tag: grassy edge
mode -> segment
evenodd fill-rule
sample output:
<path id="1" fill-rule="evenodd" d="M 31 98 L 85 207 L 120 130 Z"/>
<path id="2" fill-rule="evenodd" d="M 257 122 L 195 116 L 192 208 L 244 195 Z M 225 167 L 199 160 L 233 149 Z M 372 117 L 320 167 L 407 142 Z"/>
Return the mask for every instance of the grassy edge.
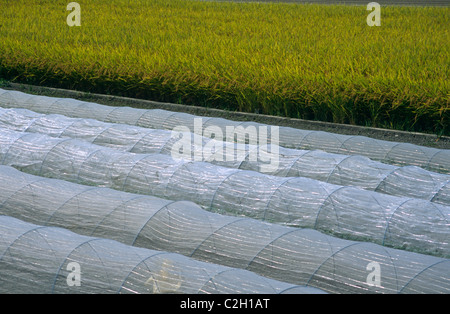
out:
<path id="1" fill-rule="evenodd" d="M 308 130 L 321 131 L 340 134 L 349 135 L 365 136 L 381 140 L 409 143 L 417 145 L 442 149 L 450 149 L 450 137 L 431 133 L 410 132 L 391 129 L 376 128 L 368 126 L 361 126 L 309 120 L 242 112 L 196 106 L 191 106 L 174 103 L 156 101 L 112 95 L 100 94 L 75 90 L 33 85 L 4 81 L 6 86 L 4 88 L 23 92 L 35 95 L 40 95 L 54 97 L 74 98 L 79 100 L 111 106 L 125 106 L 142 109 L 160 109 L 179 112 L 183 112 L 200 116 L 211 117 L 218 117 L 238 121 L 251 121 L 265 124 L 282 126 Z"/>

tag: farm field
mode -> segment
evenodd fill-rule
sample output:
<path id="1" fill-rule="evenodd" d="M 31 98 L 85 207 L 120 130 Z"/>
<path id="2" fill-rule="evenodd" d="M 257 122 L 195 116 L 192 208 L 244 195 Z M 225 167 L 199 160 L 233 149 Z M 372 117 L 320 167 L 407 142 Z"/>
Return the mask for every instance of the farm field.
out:
<path id="1" fill-rule="evenodd" d="M 283 140 L 284 136 L 303 137 L 309 146 L 319 141 L 323 148 L 334 149 L 341 147 L 340 154 L 280 148 L 276 173 L 269 174 L 258 166 L 267 161 L 263 145 L 257 145 L 259 160 L 252 161 L 250 150 L 245 159 L 219 163 L 209 158 L 198 160 L 174 156 L 181 138 L 166 130 L 176 125 L 191 125 L 196 116 L 159 109 L 144 109 L 110 106 L 68 98 L 40 96 L 0 88 L 0 216 L 0 274 L 2 278 L 0 293 L 22 292 L 37 293 L 231 293 L 235 294 L 324 293 L 445 293 L 450 291 L 450 246 L 449 240 L 450 194 L 450 150 L 430 148 L 404 143 L 387 142 L 360 136 L 340 138 L 335 134 L 319 131 L 303 133 L 301 129 L 279 128 L 280 141 L 291 146 L 293 141 Z M 256 126 L 260 129 L 261 125 L 209 117 L 207 126 Z M 232 144 L 215 137 L 200 140 L 202 148 Z M 356 154 L 361 147 L 375 159 L 385 154 L 385 163 L 372 161 Z M 342 150 L 348 150 L 353 155 L 344 155 Z M 426 169 L 441 169 L 441 174 Z"/>
<path id="2" fill-rule="evenodd" d="M 235 2 L 267 2 L 298 3 L 324 4 L 334 4 L 357 5 L 366 5 L 370 2 L 362 0 L 232 0 L 231 1 Z M 449 0 L 380 0 L 376 2 L 383 6 L 387 5 L 402 6 L 449 6 Z M 210 1 L 226 1 L 230 1 L 230 0 L 210 0 Z M 209 0 L 204 0 L 205 1 L 209 1 Z"/>
<path id="3" fill-rule="evenodd" d="M 0 1 L 0 243 L 0 294 L 187 294 L 193 303 L 185 301 L 185 296 L 165 302 L 158 296 L 155 302 L 167 303 L 166 310 L 202 307 L 209 310 L 227 306 L 227 301 L 203 302 L 203 294 L 250 295 L 245 301 L 264 309 L 257 294 L 450 294 L 450 235 L 449 26 L 450 9 L 446 1 L 395 0 L 382 5 L 380 28 L 367 26 L 367 2 L 322 0 L 239 1 L 181 0 L 77 0 L 81 7 L 81 26 L 68 26 L 67 0 Z M 270 295 L 270 308 L 279 310 L 280 302 Z"/>
<path id="4" fill-rule="evenodd" d="M 184 104 L 298 118 L 449 135 L 449 59 L 448 28 L 450 12 L 449 7 L 382 7 L 382 27 L 369 27 L 366 23 L 368 12 L 364 4 L 352 6 L 280 3 L 245 3 L 171 0 L 167 1 L 83 1 L 80 27 L 67 27 L 67 1 L 43 1 L 31 6 L 25 1 L 0 1 L 3 17 L 0 28 L 0 78 L 9 81 L 103 93 Z"/>

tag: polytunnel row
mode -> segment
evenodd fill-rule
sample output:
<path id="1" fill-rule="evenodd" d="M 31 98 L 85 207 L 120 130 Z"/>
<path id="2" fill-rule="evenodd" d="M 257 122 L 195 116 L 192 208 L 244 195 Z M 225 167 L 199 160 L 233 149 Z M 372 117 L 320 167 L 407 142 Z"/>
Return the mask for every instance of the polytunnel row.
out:
<path id="1" fill-rule="evenodd" d="M 46 115 L 23 109 L 0 109 L 0 127 L 20 131 L 46 134 L 53 137 L 80 139 L 94 144 L 113 148 L 123 151 L 137 153 L 160 153 L 191 160 L 200 160 L 226 167 L 257 171 L 282 177 L 304 177 L 344 186 L 358 186 L 362 188 L 392 195 L 419 198 L 450 206 L 450 176 L 431 172 L 415 166 L 405 166 L 401 167 L 380 163 L 363 156 L 333 154 L 320 151 L 297 150 L 277 147 L 276 151 L 263 146 L 243 144 L 235 144 L 204 137 L 197 138 L 191 133 L 178 134 L 167 130 L 158 130 L 113 123 L 108 123 L 92 119 L 71 118 L 56 114 Z M 183 148 L 185 154 L 179 154 L 179 146 Z M 232 152 L 232 159 L 227 155 Z M 209 149 L 213 154 L 207 153 Z"/>
<path id="2" fill-rule="evenodd" d="M 311 229 L 301 229 L 267 223 L 249 218 L 227 216 L 205 211 L 194 203 L 185 201 L 172 201 L 149 196 L 133 194 L 105 188 L 80 185 L 65 181 L 29 175 L 10 167 L 0 166 L 0 215 L 8 215 L 35 225 L 4 218 L 0 218 L 0 274 L 6 285 L 2 284 L 0 289 L 32 289 L 39 292 L 54 287 L 53 293 L 67 291 L 65 268 L 68 261 L 80 263 L 84 279 L 95 281 L 95 289 L 129 292 L 168 292 L 266 292 L 268 288 L 276 292 L 316 292 L 312 288 L 331 293 L 450 293 L 450 260 L 411 252 L 383 247 L 372 243 L 351 241 L 332 237 Z M 134 251 L 129 246 L 174 253 L 212 264 L 207 266 L 175 255 L 157 254 L 144 251 Z M 29 284 L 29 278 L 15 278 L 17 273 L 29 274 L 31 260 L 39 271 L 32 281 L 42 283 L 38 286 Z M 36 225 L 63 228 L 91 238 L 71 235 L 61 229 L 36 229 Z M 214 264 L 235 268 L 225 272 Z M 92 238 L 109 239 L 113 242 L 90 241 Z M 265 281 L 252 274 L 257 274 L 276 281 Z M 110 288 L 110 282 L 105 283 L 105 277 L 117 283 Z M 121 242 L 126 246 L 117 245 L 114 241 Z M 251 273 L 240 272 L 235 269 L 245 270 Z M 157 277 L 164 273 L 166 278 Z M 50 248 L 54 254 L 47 254 Z M 297 285 L 290 288 L 287 284 Z"/>
<path id="3" fill-rule="evenodd" d="M 231 215 L 245 216 L 269 222 L 299 227 L 312 228 L 338 236 L 359 240 L 369 240 L 379 244 L 441 256 L 450 256 L 449 231 L 450 207 L 418 199 L 387 195 L 354 187 L 340 186 L 305 178 L 284 178 L 267 175 L 256 172 L 222 167 L 208 163 L 174 159 L 168 155 L 158 154 L 134 154 L 92 144 L 72 138 L 55 138 L 40 134 L 3 130 L 0 135 L 0 163 L 14 167 L 25 172 L 94 186 L 102 186 L 139 194 L 146 194 L 174 200 L 190 200 L 200 205 L 206 210 Z"/>
<path id="4" fill-rule="evenodd" d="M 68 98 L 59 98 L 33 95 L 15 91 L 0 89 L 0 106 L 4 107 L 23 108 L 46 114 L 60 114 L 71 117 L 86 118 L 91 118 L 107 122 L 120 123 L 145 127 L 147 128 L 172 130 L 177 127 L 182 126 L 192 132 L 203 135 L 205 129 L 212 126 L 221 130 L 223 140 L 231 139 L 227 134 L 227 128 L 240 128 L 243 133 L 248 127 L 257 129 L 261 127 L 267 129 L 269 139 L 273 137 L 269 134 L 274 126 L 253 122 L 239 122 L 221 118 L 196 116 L 191 114 L 175 112 L 158 109 L 141 109 L 126 107 L 112 107 L 90 102 L 86 102 Z M 310 131 L 287 127 L 276 128 L 278 133 L 277 144 L 288 148 L 314 150 L 319 149 L 331 153 L 366 156 L 371 159 L 390 164 L 401 165 L 412 165 L 421 167 L 432 171 L 450 174 L 450 149 L 439 149 L 404 143 L 379 140 L 361 136 L 343 135 L 319 131 Z"/>
<path id="5" fill-rule="evenodd" d="M 101 294 L 120 293 L 130 294 L 155 293 L 218 293 L 253 293 L 257 294 L 264 293 L 274 294 L 287 293 L 323 293 L 320 289 L 289 284 L 263 277 L 249 271 L 198 261 L 179 254 L 134 247 L 113 240 L 83 236 L 61 228 L 41 226 L 25 222 L 9 216 L 0 216 L 0 274 L 1 278 L 0 293 L 38 294 L 83 293 Z"/>

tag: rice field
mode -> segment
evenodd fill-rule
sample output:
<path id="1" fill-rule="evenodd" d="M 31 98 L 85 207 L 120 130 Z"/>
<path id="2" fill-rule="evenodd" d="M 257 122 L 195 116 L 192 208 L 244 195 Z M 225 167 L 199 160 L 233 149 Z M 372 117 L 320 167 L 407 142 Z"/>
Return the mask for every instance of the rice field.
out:
<path id="1" fill-rule="evenodd" d="M 360 0 L 202 0 L 205 1 L 222 1 L 245 2 L 275 2 L 292 3 L 327 4 L 334 4 L 357 5 L 367 5 L 370 1 Z M 449 0 L 378 0 L 376 2 L 383 6 L 389 5 L 402 6 L 446 6 L 450 5 Z"/>
<path id="2" fill-rule="evenodd" d="M 25 0 L 14 1 L 0 0 L 2 15 L 0 22 L 0 78 L 4 80 L 178 103 L 299 118 L 449 135 L 449 7 L 382 7 L 381 27 L 369 27 L 366 22 L 368 12 L 365 5 L 326 5 L 314 4 L 195 1 L 187 0 L 81 1 L 81 27 L 69 27 L 66 22 L 68 1 L 37 0 L 31 5 Z"/>

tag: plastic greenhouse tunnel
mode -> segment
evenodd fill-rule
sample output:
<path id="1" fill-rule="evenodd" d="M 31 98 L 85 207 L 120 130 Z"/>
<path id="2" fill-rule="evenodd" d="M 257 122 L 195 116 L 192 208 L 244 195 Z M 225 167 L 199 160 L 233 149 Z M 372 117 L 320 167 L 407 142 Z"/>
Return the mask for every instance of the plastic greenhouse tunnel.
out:
<path id="1" fill-rule="evenodd" d="M 224 214 L 249 217 L 285 225 L 315 229 L 345 238 L 364 241 L 368 239 L 382 245 L 441 256 L 450 256 L 449 227 L 450 207 L 420 199 L 392 196 L 349 186 L 339 186 L 303 177 L 285 178 L 267 175 L 258 172 L 227 168 L 208 163 L 174 159 L 170 156 L 161 154 L 132 154 L 70 138 L 55 138 L 40 134 L 3 130 L 0 134 L 0 163 L 36 175 L 55 178 L 93 186 L 107 187 L 138 194 L 152 195 L 173 200 L 186 200 L 195 202 L 207 210 Z"/>
<path id="2" fill-rule="evenodd" d="M 301 229 L 268 223 L 244 217 L 233 217 L 205 211 L 193 202 L 171 201 L 154 197 L 123 192 L 107 188 L 80 185 L 66 181 L 30 175 L 6 166 L 0 166 L 0 215 L 9 215 L 0 217 L 0 288 L 1 292 L 56 293 L 72 292 L 93 293 L 285 293 L 450 293 L 450 260 L 433 256 L 384 247 L 373 243 L 352 241 L 336 238 L 311 229 Z M 78 263 L 83 279 L 81 287 L 68 286 L 67 279 L 72 269 L 69 263 Z"/>
<path id="3" fill-rule="evenodd" d="M 231 127 L 246 129 L 251 128 L 267 127 L 269 134 L 272 126 L 254 122 L 241 122 L 215 117 L 204 117 L 201 122 L 201 127 L 196 129 L 195 120 L 201 117 L 190 114 L 157 109 L 141 109 L 126 107 L 113 107 L 67 98 L 61 98 L 33 95 L 11 90 L 0 89 L 0 106 L 7 108 L 23 108 L 46 114 L 61 114 L 69 117 L 86 118 L 91 118 L 106 122 L 120 123 L 145 127 L 147 128 L 173 130 L 176 126 L 184 126 L 190 131 L 203 135 L 205 129 L 212 126 L 220 129 L 224 140 L 228 140 L 226 128 Z M 426 147 L 412 144 L 379 140 L 361 136 L 343 135 L 320 131 L 310 131 L 287 127 L 279 127 L 279 145 L 288 148 L 313 150 L 318 149 L 331 153 L 366 156 L 371 159 L 394 165 L 411 165 L 418 166 L 431 171 L 450 174 L 450 150 Z"/>
<path id="4" fill-rule="evenodd" d="M 61 228 L 40 226 L 28 223 L 9 216 L 0 216 L 0 274 L 1 278 L 0 293 L 28 294 L 66 293 L 101 294 L 124 293 L 128 294 L 159 293 L 174 293 L 183 294 L 212 293 L 219 294 L 227 293 L 238 294 L 242 293 L 265 294 L 295 293 L 299 294 L 312 293 L 324 293 L 320 290 L 310 287 L 305 287 L 284 283 L 257 275 L 249 271 L 201 262 L 178 254 L 133 247 L 112 240 L 82 236 Z"/>
<path id="5" fill-rule="evenodd" d="M 450 293 L 450 150 L 316 131 L 311 131 L 181 113 L 158 109 L 142 109 L 109 106 L 67 98 L 47 97 L 0 89 L 0 293 L 204 293 Z M 81 285 L 73 276 L 78 270 L 82 273 Z"/>
<path id="6" fill-rule="evenodd" d="M 279 147 L 273 149 L 259 145 L 235 144 L 204 137 L 197 139 L 193 133 L 180 134 L 166 130 L 158 130 L 121 124 L 103 122 L 91 119 L 71 118 L 60 115 L 50 115 L 40 114 L 24 109 L 0 109 L 0 127 L 17 131 L 40 133 L 59 138 L 75 138 L 95 144 L 133 153 L 159 153 L 191 160 L 201 160 L 225 167 L 256 171 L 282 177 L 305 177 L 334 184 L 346 186 L 354 186 L 391 195 L 419 198 L 450 206 L 450 176 L 425 170 L 416 166 L 396 166 L 374 161 L 366 157 L 328 153 L 321 151 L 296 150 Z M 187 151 L 182 155 L 176 150 L 181 146 Z M 207 151 L 215 151 L 214 156 Z M 263 156 L 270 156 L 271 160 Z M 229 152 L 233 153 L 230 159 Z"/>

